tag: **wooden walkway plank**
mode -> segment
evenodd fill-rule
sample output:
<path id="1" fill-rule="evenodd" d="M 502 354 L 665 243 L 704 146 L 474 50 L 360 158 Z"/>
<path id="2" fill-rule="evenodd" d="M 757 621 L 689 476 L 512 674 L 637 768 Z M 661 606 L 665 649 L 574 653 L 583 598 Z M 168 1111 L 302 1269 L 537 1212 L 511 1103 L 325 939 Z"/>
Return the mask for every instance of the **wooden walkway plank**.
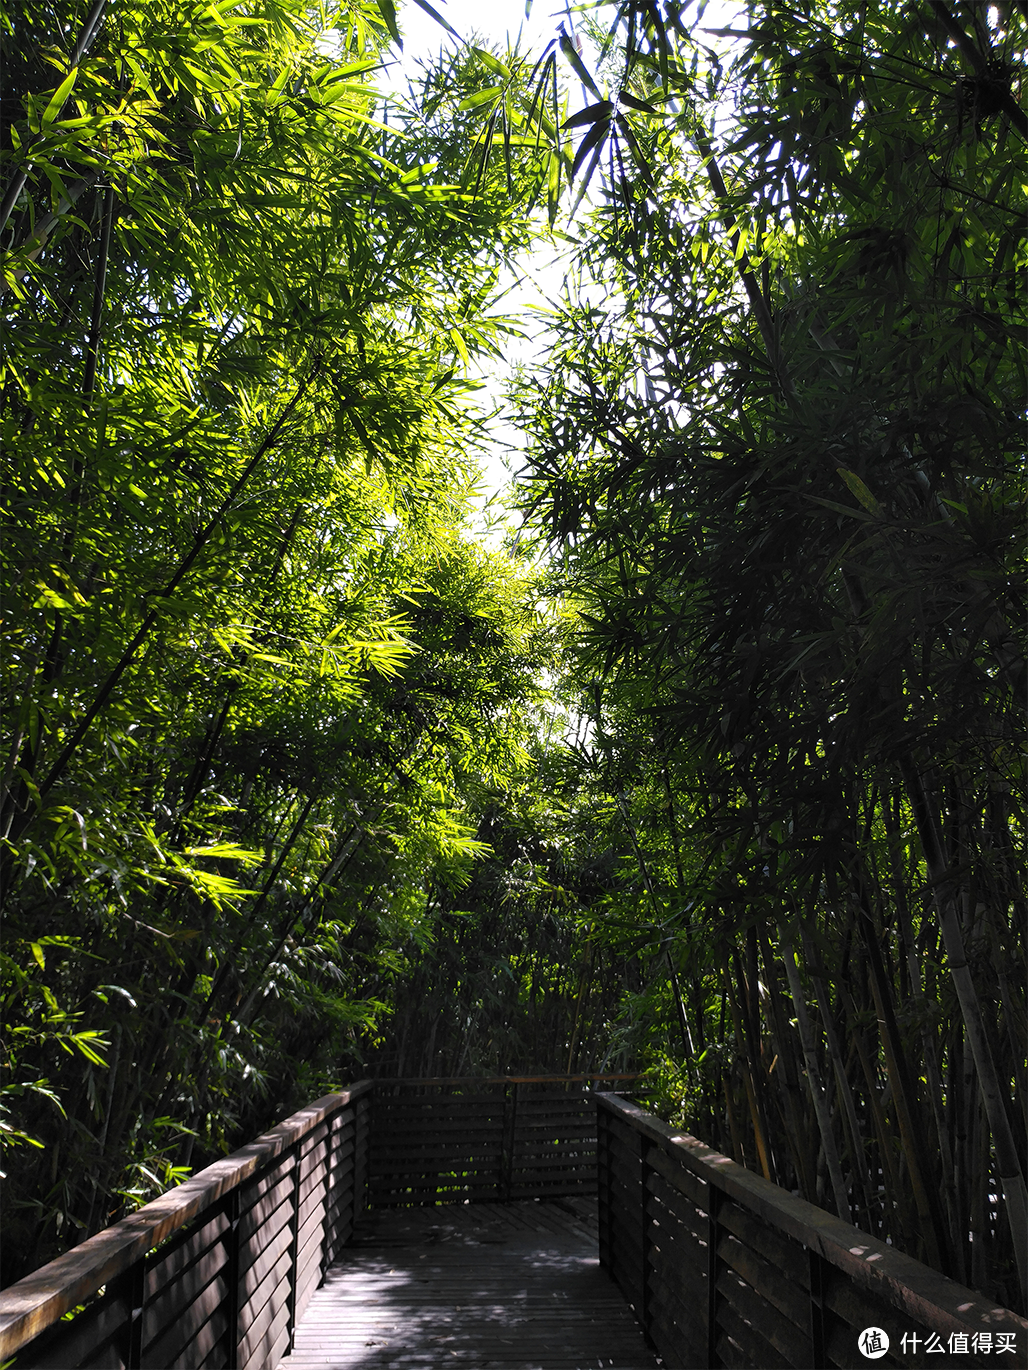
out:
<path id="1" fill-rule="evenodd" d="M 521 1201 L 508 1204 L 460 1204 L 410 1209 L 372 1210 L 360 1220 L 354 1239 L 313 1297 L 298 1327 L 293 1351 L 282 1360 L 279 1370 L 441 1370 L 445 1367 L 466 1367 L 470 1370 L 652 1370 L 659 1365 L 617 1288 L 598 1265 L 595 1200 L 574 1198 L 550 1202 Z"/>

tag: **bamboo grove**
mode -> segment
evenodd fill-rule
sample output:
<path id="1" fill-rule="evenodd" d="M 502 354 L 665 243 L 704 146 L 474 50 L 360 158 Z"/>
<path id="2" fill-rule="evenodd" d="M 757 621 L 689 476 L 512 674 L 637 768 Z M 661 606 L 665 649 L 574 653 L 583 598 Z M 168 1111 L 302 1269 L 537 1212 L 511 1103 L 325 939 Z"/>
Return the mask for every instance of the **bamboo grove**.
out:
<path id="1" fill-rule="evenodd" d="M 473 198 L 448 176 L 464 88 L 455 77 L 446 108 L 394 104 L 386 121 L 369 79 L 389 36 L 380 12 L 357 5 L 329 15 L 289 2 L 253 9 L 230 3 L 101 5 L 62 18 L 32 3 L 7 15 L 5 136 L 9 162 L 3 439 L 6 512 L 4 842 L 7 1181 L 5 1255 L 16 1276 L 355 1070 L 362 1033 L 374 1038 L 395 963 L 430 932 L 425 888 L 460 887 L 479 853 L 478 812 L 520 777 L 549 644 L 536 590 L 516 557 L 479 548 L 466 533 L 481 421 L 468 405 L 465 366 L 508 326 L 489 309 L 498 267 L 529 234 L 517 197 L 488 183 Z"/>
<path id="2" fill-rule="evenodd" d="M 1023 1295 L 1028 1237 L 1025 1190 L 1024 621 L 1024 114 L 1014 99 L 1024 20 L 1006 9 L 771 5 L 752 6 L 732 62 L 722 69 L 681 26 L 622 17 L 622 64 L 578 122 L 586 131 L 578 156 L 607 164 L 606 204 L 594 213 L 579 264 L 583 286 L 556 325 L 548 371 L 521 387 L 524 421 L 534 435 L 525 504 L 554 547 L 553 584 L 581 613 L 572 667 L 592 729 L 580 752 L 584 783 L 604 799 L 626 877 L 634 869 L 634 916 L 618 897 L 601 908 L 595 938 L 649 937 L 653 988 L 670 1028 L 668 1080 L 692 1129 L 768 1175 L 959 1278 L 1016 1303 Z M 596 284 L 617 272 L 618 292 L 599 305 Z"/>
<path id="3" fill-rule="evenodd" d="M 1028 912 L 1023 888 L 1025 116 L 1018 100 L 1026 21 L 1012 6 L 751 2 L 728 24 L 691 6 L 603 5 L 575 15 L 540 56 L 455 46 L 402 99 L 377 95 L 378 68 L 404 21 L 385 0 L 328 11 L 290 0 L 96 0 L 64 15 L 27 0 L 4 7 L 3 752 L 4 1062 L 6 1282 L 323 1090 L 354 1076 L 641 1069 L 667 1116 L 758 1172 L 1016 1309 L 1025 1310 Z M 513 379 L 509 410 L 525 436 L 517 534 L 489 547 L 471 532 L 476 460 L 490 421 L 476 404 L 470 369 L 531 323 L 498 313 L 500 272 L 557 229 L 569 269 L 541 362 Z"/>

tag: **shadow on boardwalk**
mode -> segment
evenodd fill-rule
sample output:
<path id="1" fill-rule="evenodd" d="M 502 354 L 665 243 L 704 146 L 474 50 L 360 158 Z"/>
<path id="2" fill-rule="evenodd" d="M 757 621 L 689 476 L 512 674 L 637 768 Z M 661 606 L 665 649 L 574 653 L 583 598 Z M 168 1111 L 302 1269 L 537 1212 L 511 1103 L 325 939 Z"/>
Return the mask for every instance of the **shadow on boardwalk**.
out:
<path id="1" fill-rule="evenodd" d="M 293 1352 L 281 1362 L 281 1370 L 382 1370 L 463 1366 L 476 1370 L 652 1370 L 658 1363 L 615 1285 L 598 1266 L 595 1200 L 565 1199 L 557 1201 L 462 1205 L 371 1211 L 360 1221 L 355 1238 L 312 1299 L 298 1327 Z"/>

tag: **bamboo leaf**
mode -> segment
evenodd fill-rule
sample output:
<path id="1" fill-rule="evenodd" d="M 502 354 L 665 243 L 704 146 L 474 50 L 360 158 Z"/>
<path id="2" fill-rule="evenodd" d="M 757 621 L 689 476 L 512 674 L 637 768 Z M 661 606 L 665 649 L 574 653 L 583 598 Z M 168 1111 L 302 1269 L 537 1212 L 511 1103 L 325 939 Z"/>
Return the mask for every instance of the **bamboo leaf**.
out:
<path id="1" fill-rule="evenodd" d="M 397 25 L 396 10 L 393 0 L 376 0 L 377 7 L 386 25 L 388 31 L 393 41 L 402 52 L 403 45 Z"/>
<path id="2" fill-rule="evenodd" d="M 497 99 L 502 93 L 503 87 L 496 85 L 475 93 L 467 97 L 459 103 L 458 108 L 463 111 L 475 109 Z"/>
<path id="3" fill-rule="evenodd" d="M 624 89 L 618 92 L 618 105 L 624 105 L 638 112 L 644 113 L 655 117 L 659 116 L 660 111 L 651 103 L 641 100 Z"/>
<path id="4" fill-rule="evenodd" d="M 613 104 L 607 100 L 603 100 L 584 109 L 564 122 L 561 128 L 568 130 L 586 125 L 591 125 L 604 120 L 609 121 L 614 109 Z"/>
<path id="5" fill-rule="evenodd" d="M 58 118 L 75 85 L 78 75 L 78 67 L 73 67 L 55 91 L 43 112 L 40 118 L 39 127 L 44 133 Z"/>
<path id="6" fill-rule="evenodd" d="M 471 50 L 487 69 L 500 76 L 507 82 L 512 78 L 512 71 L 491 52 L 484 48 L 473 46 Z"/>
<path id="7" fill-rule="evenodd" d="M 447 32 L 460 41 L 462 41 L 460 36 L 451 26 L 438 10 L 427 0 L 413 0 L 419 7 L 432 18 Z"/>
<path id="8" fill-rule="evenodd" d="M 587 187 L 593 170 L 602 152 L 603 146 L 609 136 L 611 126 L 609 120 L 600 120 L 593 124 L 576 151 L 571 173 L 573 179 L 590 153 L 595 151 L 589 175 L 583 178 L 583 184 Z"/>
<path id="9" fill-rule="evenodd" d="M 847 486 L 860 502 L 872 515 L 881 516 L 881 507 L 862 480 L 854 473 L 841 467 L 836 467 L 837 471 Z"/>
<path id="10" fill-rule="evenodd" d="M 561 51 L 578 78 L 585 87 L 594 97 L 595 101 L 601 102 L 604 98 L 596 86 L 591 75 L 585 67 L 577 51 L 574 40 L 566 34 L 563 23 L 559 27 L 559 40 Z"/>

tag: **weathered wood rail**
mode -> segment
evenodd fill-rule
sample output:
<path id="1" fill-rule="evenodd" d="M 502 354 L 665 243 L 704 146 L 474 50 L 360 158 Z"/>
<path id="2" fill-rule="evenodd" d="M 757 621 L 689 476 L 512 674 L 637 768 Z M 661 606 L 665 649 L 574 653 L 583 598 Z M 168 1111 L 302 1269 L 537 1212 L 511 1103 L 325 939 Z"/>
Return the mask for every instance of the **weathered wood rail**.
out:
<path id="1" fill-rule="evenodd" d="M 121 1370 L 273 1370 L 288 1349 L 307 1303 L 353 1231 L 354 1221 L 369 1198 L 377 1206 L 595 1192 L 595 1108 L 582 1086 L 588 1080 L 609 1085 L 636 1077 L 602 1076 L 364 1082 L 315 1102 L 266 1134 L 0 1294 L 0 1367 L 13 1355 L 13 1370 L 71 1370 L 80 1366 Z M 375 1157 L 369 1186 L 369 1157 Z"/>
<path id="2" fill-rule="evenodd" d="M 318 1101 L 255 1141 L 0 1294 L 0 1370 L 76 1370 L 90 1366 L 134 1370 L 274 1370 L 287 1352 L 308 1302 L 347 1243 L 369 1195 L 373 1207 L 417 1207 L 438 1203 L 598 1195 L 601 1262 L 619 1285 L 665 1366 L 814 1370 L 867 1364 L 857 1340 L 865 1328 L 880 1328 L 892 1341 L 881 1365 L 945 1365 L 1026 1365 L 1028 1322 L 735 1164 L 615 1095 L 586 1093 L 586 1077 L 520 1077 L 489 1080 L 367 1081 Z"/>
<path id="3" fill-rule="evenodd" d="M 368 1119 L 373 1082 L 365 1081 L 344 1092 L 326 1096 L 245 1147 L 213 1165 L 124 1220 L 94 1236 L 0 1294 L 0 1363 L 16 1352 L 16 1370 L 70 1370 L 74 1367 L 259 1370 L 278 1365 L 309 1299 L 350 1235 L 365 1195 Z M 70 1321 L 64 1316 L 84 1304 Z"/>
<path id="4" fill-rule="evenodd" d="M 701 1367 L 749 1367 L 753 1370 L 819 1370 L 823 1367 L 973 1365 L 1024 1366 L 1028 1361 L 1028 1322 L 809 1203 L 804 1202 L 620 1098 L 598 1095 L 598 1173 L 601 1261 L 619 1285 L 666 1366 L 688 1370 Z M 890 1343 L 887 1353 L 864 1356 L 857 1343 L 865 1328 L 885 1331 Z"/>

